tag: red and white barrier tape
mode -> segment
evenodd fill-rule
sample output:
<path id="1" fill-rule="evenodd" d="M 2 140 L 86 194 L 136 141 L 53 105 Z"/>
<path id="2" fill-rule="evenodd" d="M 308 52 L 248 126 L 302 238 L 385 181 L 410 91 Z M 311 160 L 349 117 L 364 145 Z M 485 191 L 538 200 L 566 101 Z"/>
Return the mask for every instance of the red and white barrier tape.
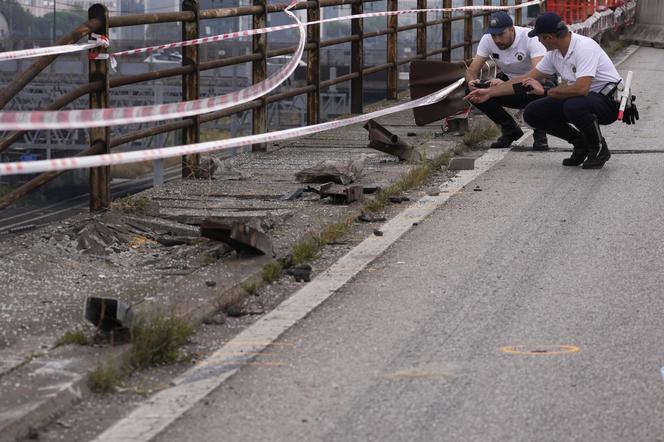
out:
<path id="1" fill-rule="evenodd" d="M 448 87 L 419 99 L 370 113 L 314 125 L 289 129 L 266 133 L 181 146 L 128 152 L 79 157 L 24 162 L 0 163 L 0 176 L 7 175 L 26 174 L 90 168 L 104 166 L 123 164 L 196 154 L 230 150 L 238 147 L 299 137 L 363 122 L 389 114 L 435 103 L 445 98 L 464 83 L 465 79 L 461 78 Z"/>
<path id="2" fill-rule="evenodd" d="M 72 128 L 85 128 L 132 124 L 187 117 L 221 110 L 236 106 L 257 99 L 275 89 L 287 79 L 295 70 L 302 56 L 306 40 L 306 28 L 295 15 L 289 10 L 295 3 L 283 11 L 296 21 L 299 31 L 300 37 L 296 51 L 286 65 L 264 80 L 254 85 L 229 94 L 184 102 L 177 103 L 145 106 L 62 111 L 0 112 L 0 130 L 26 130 Z"/>
<path id="3" fill-rule="evenodd" d="M 100 46 L 109 47 L 109 39 L 105 36 L 95 34 L 91 34 L 92 38 L 96 37 L 96 40 L 92 39 L 85 44 L 79 44 L 63 45 L 15 51 L 5 52 L 0 53 L 0 61 L 20 59 L 36 57 L 48 55 L 54 55 L 77 52 L 92 49 Z"/>
<path id="4" fill-rule="evenodd" d="M 409 9 L 394 11 L 376 12 L 336 17 L 320 20 L 305 23 L 305 26 L 363 18 L 382 17 L 397 15 L 423 13 L 476 11 L 478 10 L 491 11 L 517 9 L 535 5 L 541 4 L 543 0 L 533 0 L 526 3 L 517 5 L 501 6 L 466 6 L 446 8 Z M 281 25 L 264 28 L 245 30 L 179 42 L 175 42 L 167 44 L 117 52 L 112 54 L 112 57 L 119 57 L 128 55 L 132 55 L 182 47 L 209 43 L 231 39 L 246 37 L 295 28 L 298 25 Z"/>

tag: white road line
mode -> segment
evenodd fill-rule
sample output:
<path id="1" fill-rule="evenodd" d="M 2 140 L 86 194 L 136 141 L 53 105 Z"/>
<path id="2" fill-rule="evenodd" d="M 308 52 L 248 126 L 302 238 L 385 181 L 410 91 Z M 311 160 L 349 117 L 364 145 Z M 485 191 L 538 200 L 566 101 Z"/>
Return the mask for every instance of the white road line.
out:
<path id="1" fill-rule="evenodd" d="M 97 437 L 93 442 L 147 442 L 157 436 L 173 422 L 239 370 L 241 366 L 252 360 L 281 335 L 332 295 L 412 228 L 414 224 L 422 221 L 461 189 L 504 158 L 509 151 L 505 149 L 489 150 L 475 162 L 475 170 L 459 172 L 457 176 L 440 187 L 441 193 L 437 196 L 426 196 L 414 203 L 404 211 L 382 226 L 383 236 L 372 236 L 366 239 L 337 262 L 257 322 L 246 329 L 200 364 L 178 377 L 173 383 L 173 387 L 158 393 Z"/>

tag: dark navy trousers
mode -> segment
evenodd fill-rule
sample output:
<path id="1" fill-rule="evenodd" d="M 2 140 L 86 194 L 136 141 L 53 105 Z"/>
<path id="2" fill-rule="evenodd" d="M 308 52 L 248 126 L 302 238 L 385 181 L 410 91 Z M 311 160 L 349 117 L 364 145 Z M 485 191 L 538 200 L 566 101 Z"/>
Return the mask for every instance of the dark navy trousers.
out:
<path id="1" fill-rule="evenodd" d="M 617 120 L 619 106 L 612 98 L 591 91 L 587 96 L 564 99 L 557 99 L 550 97 L 545 97 L 530 103 L 525 107 L 523 115 L 525 121 L 531 126 L 537 129 L 546 129 L 547 122 L 555 122 L 570 123 L 579 128 L 587 127 L 593 123 L 595 116 L 601 125 L 609 125 Z"/>

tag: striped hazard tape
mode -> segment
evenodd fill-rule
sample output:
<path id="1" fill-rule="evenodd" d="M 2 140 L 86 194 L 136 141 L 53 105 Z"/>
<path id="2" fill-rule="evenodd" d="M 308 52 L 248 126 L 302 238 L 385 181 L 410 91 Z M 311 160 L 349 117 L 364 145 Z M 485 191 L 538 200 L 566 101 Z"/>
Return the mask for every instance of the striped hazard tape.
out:
<path id="1" fill-rule="evenodd" d="M 35 48 L 23 50 L 4 52 L 0 52 L 0 61 L 14 60 L 19 59 L 30 58 L 48 55 L 54 55 L 77 52 L 93 49 L 100 46 L 109 47 L 110 43 L 108 37 L 96 34 L 91 34 L 91 38 L 88 43 L 82 44 L 61 45 L 41 48 Z"/>
<path id="2" fill-rule="evenodd" d="M 389 114 L 435 103 L 442 100 L 464 83 L 465 79 L 461 78 L 446 88 L 421 98 L 377 111 L 344 119 L 327 122 L 309 126 L 295 128 L 260 134 L 188 145 L 128 152 L 79 157 L 24 162 L 0 163 L 0 176 L 7 175 L 26 174 L 98 167 L 138 162 L 203 153 L 226 151 L 240 147 L 260 143 L 271 142 L 308 135 L 363 122 Z"/>

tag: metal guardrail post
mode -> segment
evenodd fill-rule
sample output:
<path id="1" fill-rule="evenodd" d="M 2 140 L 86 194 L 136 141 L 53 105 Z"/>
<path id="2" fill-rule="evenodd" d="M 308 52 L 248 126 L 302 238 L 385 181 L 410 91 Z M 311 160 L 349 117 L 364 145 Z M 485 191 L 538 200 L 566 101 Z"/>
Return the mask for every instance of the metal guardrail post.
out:
<path id="1" fill-rule="evenodd" d="M 90 169 L 89 173 L 90 187 L 90 211 L 94 212 L 107 209 L 110 205 L 110 165 Z M 90 83 L 101 81 L 104 85 L 103 89 L 89 94 L 89 109 L 107 108 L 109 103 L 109 81 L 107 59 L 92 59 L 88 61 Z M 101 154 L 110 153 L 110 131 L 108 127 L 98 127 L 89 129 L 90 146 L 100 143 L 103 147 Z M 108 10 L 103 4 L 94 4 L 88 10 L 88 16 L 90 20 L 95 19 L 101 21 L 101 27 L 97 29 L 103 36 L 108 36 Z M 89 51 L 91 53 L 107 53 L 107 48 L 101 46 Z"/>
<path id="2" fill-rule="evenodd" d="M 363 81 L 362 70 L 364 66 L 363 47 L 363 18 L 351 20 L 351 35 L 359 37 L 351 42 L 351 73 L 356 73 L 358 77 L 351 79 L 351 113 L 360 115 L 363 111 Z M 351 15 L 363 14 L 363 2 L 352 3 L 351 10 Z"/>
<path id="3" fill-rule="evenodd" d="M 319 123 L 320 119 L 320 24 L 307 26 L 307 43 L 312 47 L 307 52 L 307 85 L 314 85 L 316 89 L 307 93 L 307 124 L 311 125 Z M 316 1 L 316 5 L 307 9 L 307 21 L 311 22 L 320 20 L 320 4 Z"/>
<path id="4" fill-rule="evenodd" d="M 255 84 L 265 79 L 267 75 L 267 34 L 252 36 L 252 45 L 253 53 L 259 53 L 261 58 L 252 62 L 252 82 Z M 267 132 L 267 102 L 265 97 L 261 98 L 262 103 L 259 107 L 252 109 L 252 134 L 259 134 Z M 261 7 L 262 11 L 253 15 L 253 28 L 257 29 L 267 27 L 267 0 L 253 0 L 253 5 Z M 267 145 L 265 142 L 252 145 L 252 151 L 267 151 Z"/>
<path id="5" fill-rule="evenodd" d="M 473 57 L 472 43 L 473 37 L 473 14 L 472 10 L 465 11 L 464 26 L 464 59 L 467 60 Z M 465 6 L 473 6 L 473 0 L 465 0 Z"/>
<path id="6" fill-rule="evenodd" d="M 183 101 L 195 100 L 199 98 L 200 84 L 200 75 L 199 64 L 200 60 L 199 51 L 199 46 L 194 45 L 190 46 L 186 46 L 182 48 L 182 66 L 194 65 L 194 72 L 182 75 L 182 93 Z M 198 0 L 184 0 L 181 7 L 183 12 L 186 11 L 193 12 L 195 16 L 194 20 L 182 22 L 182 40 L 184 41 L 199 38 L 199 7 Z M 194 120 L 194 124 L 182 130 L 183 144 L 186 145 L 200 142 L 200 129 L 199 116 L 193 116 L 189 119 Z M 195 178 L 200 159 L 198 154 L 193 154 L 182 157 L 182 178 Z"/>
<path id="7" fill-rule="evenodd" d="M 523 16 L 522 11 L 523 13 L 522 8 L 519 8 L 515 9 L 515 25 L 520 26 L 522 23 L 522 18 Z M 520 0 L 515 0 L 515 5 L 519 5 L 523 2 Z"/>
<path id="8" fill-rule="evenodd" d="M 392 33 L 387 34 L 387 63 L 391 64 L 387 72 L 387 99 L 396 99 L 398 92 L 398 68 L 397 64 L 398 54 L 398 34 L 397 30 L 398 24 L 398 15 L 392 15 L 387 17 L 387 25 L 391 32 Z M 388 11 L 398 11 L 398 0 L 387 0 L 387 7 Z"/>
<path id="9" fill-rule="evenodd" d="M 452 14 L 451 12 L 444 12 L 443 17 L 445 21 L 442 26 L 442 47 L 448 49 L 442 53 L 442 61 L 451 61 L 451 55 L 452 51 L 451 47 L 452 43 L 452 24 L 451 20 Z M 443 0 L 443 8 L 448 9 L 452 7 L 452 0 Z"/>
<path id="10" fill-rule="evenodd" d="M 417 23 L 422 27 L 418 27 L 416 33 L 416 53 L 424 59 L 426 58 L 427 48 L 427 31 L 426 27 L 427 17 L 427 13 L 423 12 L 417 14 Z M 427 9 L 427 0 L 417 0 L 417 9 Z"/>
<path id="11" fill-rule="evenodd" d="M 485 30 L 489 27 L 490 15 L 491 14 L 486 14 L 483 19 L 483 25 Z M 487 6 L 491 6 L 492 4 L 492 0 L 484 0 L 484 5 Z"/>

